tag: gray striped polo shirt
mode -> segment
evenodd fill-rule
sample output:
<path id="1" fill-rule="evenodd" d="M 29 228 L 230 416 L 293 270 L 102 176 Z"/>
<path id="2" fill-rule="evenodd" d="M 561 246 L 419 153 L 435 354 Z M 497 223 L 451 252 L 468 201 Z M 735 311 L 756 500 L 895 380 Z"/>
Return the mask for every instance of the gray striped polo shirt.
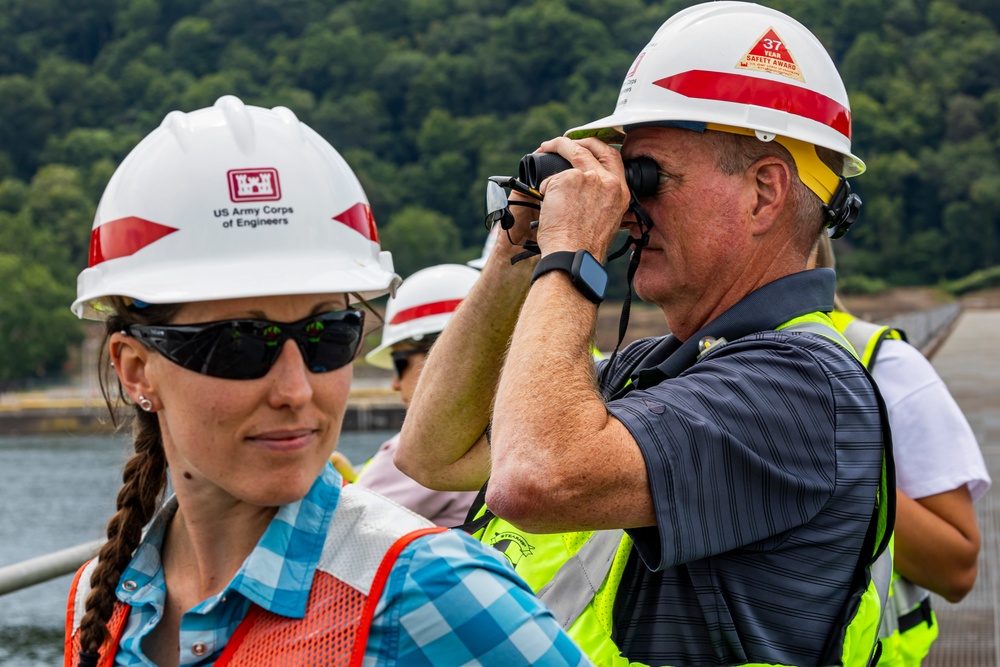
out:
<path id="1" fill-rule="evenodd" d="M 717 320 L 713 333 L 730 332 L 727 344 L 715 347 L 698 361 L 676 357 L 697 354 L 671 337 L 638 341 L 625 349 L 609 371 L 606 386 L 621 387 L 626 376 L 633 382 L 608 402 L 608 410 L 630 430 L 645 458 L 658 525 L 630 532 L 636 543 L 616 598 L 613 639 L 629 659 L 652 665 L 730 665 L 756 661 L 804 666 L 838 663 L 845 625 L 861 592 L 853 581 L 875 505 L 883 453 L 883 434 L 876 390 L 860 363 L 839 345 L 818 334 L 773 331 L 774 327 L 798 315 L 823 309 L 833 293 L 833 272 L 821 270 L 792 275 L 757 291 Z"/>

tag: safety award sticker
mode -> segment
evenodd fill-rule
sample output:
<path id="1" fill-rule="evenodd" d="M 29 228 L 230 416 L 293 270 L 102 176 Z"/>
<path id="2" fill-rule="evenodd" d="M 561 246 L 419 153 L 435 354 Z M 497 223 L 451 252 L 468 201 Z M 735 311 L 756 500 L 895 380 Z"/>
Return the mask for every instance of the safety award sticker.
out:
<path id="1" fill-rule="evenodd" d="M 805 81 L 800 68 L 783 41 L 777 34 L 773 27 L 770 27 L 746 53 L 737 65 L 737 69 L 748 69 L 782 75 L 803 82 Z"/>

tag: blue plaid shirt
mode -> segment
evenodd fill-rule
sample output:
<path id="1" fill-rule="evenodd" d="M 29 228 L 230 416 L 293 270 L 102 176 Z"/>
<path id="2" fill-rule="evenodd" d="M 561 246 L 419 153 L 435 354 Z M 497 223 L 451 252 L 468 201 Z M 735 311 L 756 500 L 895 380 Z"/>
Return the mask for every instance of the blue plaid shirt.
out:
<path id="1" fill-rule="evenodd" d="M 388 579 L 371 626 L 364 662 L 365 666 L 520 665 L 588 665 L 592 664 L 559 626 L 556 620 L 495 550 L 487 548 L 460 531 L 448 531 L 414 540 L 399 556 Z M 312 579 L 340 493 L 341 477 L 328 465 L 304 499 L 281 507 L 252 552 L 225 589 L 188 610 L 182 617 L 179 638 L 181 667 L 213 665 L 253 602 L 274 613 L 302 619 Z M 116 656 L 115 665 L 155 667 L 142 651 L 141 642 L 161 619 L 166 593 L 160 555 L 165 530 L 178 505 L 173 497 L 154 519 L 128 567 L 121 576 L 116 596 L 132 607 Z"/>

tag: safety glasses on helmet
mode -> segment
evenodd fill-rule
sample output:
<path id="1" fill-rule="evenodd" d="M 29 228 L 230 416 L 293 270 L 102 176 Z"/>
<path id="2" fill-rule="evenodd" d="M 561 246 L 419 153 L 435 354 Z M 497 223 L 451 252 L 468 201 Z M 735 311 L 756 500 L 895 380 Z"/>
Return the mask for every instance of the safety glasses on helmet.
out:
<path id="1" fill-rule="evenodd" d="M 295 340 L 309 371 L 316 373 L 329 372 L 345 366 L 354 359 L 362 338 L 364 313 L 358 310 L 345 310 L 317 314 L 292 323 L 250 319 L 236 319 L 189 325 L 129 325 L 121 332 L 135 338 L 173 362 L 189 370 L 213 377 L 238 380 L 262 378 L 266 375 L 279 357 L 286 341 Z"/>
<path id="2" fill-rule="evenodd" d="M 540 210 L 540 205 L 533 202 L 514 200 L 509 200 L 504 188 L 508 188 L 542 202 L 543 197 L 537 190 L 526 185 L 514 177 L 498 176 L 488 177 L 486 197 L 486 213 L 484 221 L 486 229 L 490 231 L 496 222 L 500 224 L 501 229 L 508 230 L 514 225 L 514 218 L 508 206 L 515 205 L 528 207 Z"/>

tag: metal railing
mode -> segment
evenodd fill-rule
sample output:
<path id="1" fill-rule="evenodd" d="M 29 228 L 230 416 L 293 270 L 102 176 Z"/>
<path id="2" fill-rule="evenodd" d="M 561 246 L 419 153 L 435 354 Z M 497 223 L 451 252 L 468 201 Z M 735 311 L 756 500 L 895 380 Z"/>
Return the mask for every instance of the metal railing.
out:
<path id="1" fill-rule="evenodd" d="M 903 330 L 906 334 L 909 343 L 926 354 L 930 345 L 958 318 L 962 311 L 962 305 L 958 301 L 925 310 L 901 314 L 879 323 Z"/>
<path id="2" fill-rule="evenodd" d="M 54 579 L 74 572 L 84 563 L 95 556 L 104 541 L 97 540 L 9 565 L 0 568 L 0 595 L 12 592 Z"/>

